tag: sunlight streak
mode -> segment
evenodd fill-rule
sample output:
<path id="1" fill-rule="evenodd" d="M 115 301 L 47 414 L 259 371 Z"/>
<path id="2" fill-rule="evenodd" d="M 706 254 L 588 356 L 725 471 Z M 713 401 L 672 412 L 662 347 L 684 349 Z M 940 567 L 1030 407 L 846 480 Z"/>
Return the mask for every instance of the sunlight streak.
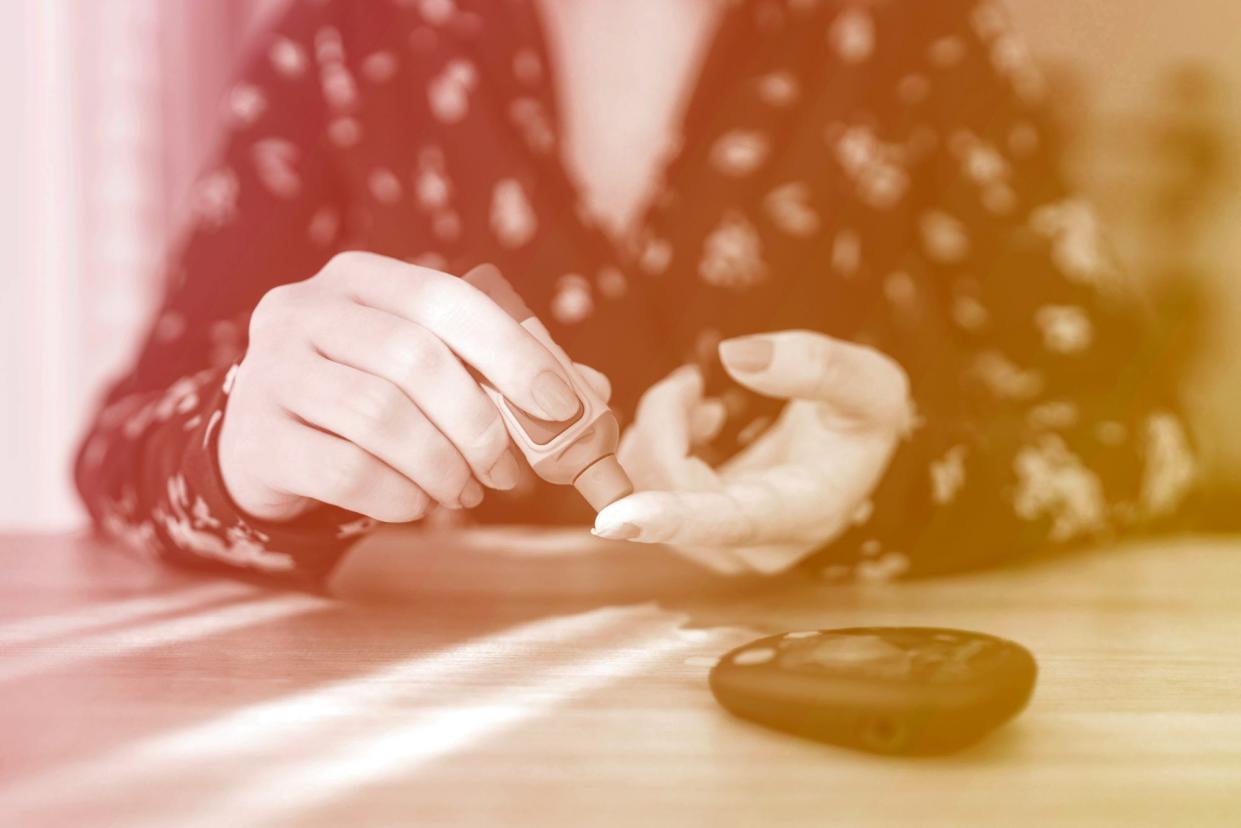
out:
<path id="1" fill-rule="evenodd" d="M 229 582 L 221 582 L 165 593 L 85 606 L 62 612 L 31 618 L 21 618 L 0 626 L 0 646 L 22 645 L 84 632 L 106 626 L 136 621 L 150 616 L 185 611 L 209 604 L 258 595 L 260 591 L 257 587 Z"/>
<path id="2" fill-rule="evenodd" d="M 306 595 L 287 595 L 214 608 L 208 612 L 84 636 L 72 641 L 72 647 L 64 646 L 6 657 L 0 667 L 0 683 L 24 678 L 34 674 L 66 667 L 81 661 L 118 657 L 174 644 L 179 644 L 247 627 L 303 614 L 332 605 L 327 599 Z"/>
<path id="3" fill-rule="evenodd" d="M 413 714 L 405 723 L 380 722 L 369 732 L 333 749 L 319 752 L 303 762 L 275 764 L 271 773 L 251 777 L 246 786 L 226 791 L 223 797 L 181 824 L 184 828 L 217 826 L 225 820 L 236 826 L 296 823 L 297 817 L 366 786 L 410 772 L 428 762 L 472 746 L 494 734 L 563 707 L 567 701 L 636 674 L 689 645 L 665 632 L 629 638 L 616 651 L 568 664 L 534 684 L 463 695 L 458 705 Z M 281 791 L 297 791 L 297 796 L 278 796 Z"/>
<path id="4" fill-rule="evenodd" d="M 217 824 L 221 814 L 251 800 L 262 802 L 284 784 L 323 787 L 306 800 L 331 798 L 390 772 L 399 773 L 545 711 L 549 706 L 636 672 L 678 648 L 703 646 L 700 638 L 681 633 L 681 616 L 646 605 L 596 610 L 572 616 L 541 619 L 356 676 L 255 705 L 33 777 L 0 795 L 5 812 L 39 816 L 71 802 L 125 802 L 138 787 L 179 784 L 176 824 L 185 825 L 188 813 L 201 811 L 203 824 Z M 212 782 L 212 774 L 226 770 L 242 755 L 274 769 L 231 794 Z M 167 825 L 170 814 L 149 813 L 144 824 Z M 573 654 L 602 650 L 610 655 L 573 661 Z M 497 676 L 513 674 L 512 685 L 496 690 Z M 263 807 L 293 808 L 295 803 L 280 801 Z M 538 664 L 528 674 L 513 668 Z"/>

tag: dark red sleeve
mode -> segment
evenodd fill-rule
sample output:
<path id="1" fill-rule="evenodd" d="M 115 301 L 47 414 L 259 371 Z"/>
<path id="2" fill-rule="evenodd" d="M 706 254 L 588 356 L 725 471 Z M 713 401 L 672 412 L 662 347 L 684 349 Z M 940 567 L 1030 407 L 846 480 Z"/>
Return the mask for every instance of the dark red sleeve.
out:
<path id="1" fill-rule="evenodd" d="M 227 497 L 216 465 L 215 444 L 228 393 L 232 369 L 244 352 L 249 314 L 261 296 L 276 285 L 311 277 L 335 251 L 343 214 L 332 138 L 348 131 L 356 90 L 343 58 L 343 46 L 334 2 L 295 3 L 282 20 L 252 42 L 251 60 L 224 100 L 225 141 L 190 193 L 190 225 L 167 265 L 165 295 L 133 365 L 107 394 L 83 442 L 75 467 L 76 486 L 96 525 L 153 555 L 183 563 L 236 567 L 297 582 L 314 583 L 330 569 L 353 538 L 369 525 L 357 515 L 325 508 L 290 524 L 268 525 L 249 520 Z"/>

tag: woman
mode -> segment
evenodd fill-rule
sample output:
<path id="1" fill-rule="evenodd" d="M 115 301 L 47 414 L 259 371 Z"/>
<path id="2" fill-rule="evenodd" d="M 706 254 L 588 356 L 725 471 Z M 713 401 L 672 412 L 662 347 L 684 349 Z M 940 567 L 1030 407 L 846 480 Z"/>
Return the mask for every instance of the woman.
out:
<path id="1" fill-rule="evenodd" d="M 484 297 L 455 278 L 483 261 L 496 264 L 574 358 L 601 370 L 586 372 L 630 424 L 620 457 L 643 491 L 601 512 L 595 531 L 609 537 L 666 543 L 720 571 L 774 571 L 808 558 L 827 575 L 878 578 L 978 565 L 1169 521 L 1194 479 L 1161 353 L 1102 251 L 1090 212 L 1063 190 L 1054 143 L 1038 117 L 1039 78 L 995 5 L 971 0 L 757 0 L 724 4 L 625 4 L 479 0 L 303 1 L 258 41 L 252 63 L 229 97 L 230 126 L 222 153 L 194 190 L 194 225 L 170 268 L 167 294 L 135 367 L 110 393 L 79 456 L 76 480 L 96 522 L 157 554 L 185 563 L 222 564 L 315 584 L 374 521 L 419 521 L 436 505 L 481 520 L 581 521 L 589 514 L 562 491 L 521 483 L 527 474 L 475 378 L 481 373 L 527 411 L 556 420 L 574 408 L 556 364 Z M 573 38 L 591 27 L 605 32 L 633 8 L 655 16 L 651 47 L 681 30 L 667 63 L 685 69 L 658 89 L 690 89 L 671 155 L 637 219 L 625 222 L 659 142 L 634 147 L 632 160 L 600 149 L 598 135 L 631 126 L 655 100 L 623 98 L 611 112 L 584 80 L 595 44 Z M 613 163 L 611 224 L 589 207 L 569 161 L 589 189 L 599 155 Z"/>

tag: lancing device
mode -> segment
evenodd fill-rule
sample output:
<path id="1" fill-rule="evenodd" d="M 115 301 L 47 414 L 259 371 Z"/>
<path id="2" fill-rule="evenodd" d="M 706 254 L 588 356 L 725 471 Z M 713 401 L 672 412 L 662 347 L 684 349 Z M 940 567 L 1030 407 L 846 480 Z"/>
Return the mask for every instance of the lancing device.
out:
<path id="1" fill-rule="evenodd" d="M 536 418 L 509 401 L 489 383 L 482 379 L 481 385 L 498 407 L 510 435 L 538 476 L 551 483 L 563 485 L 572 484 L 597 512 L 632 492 L 634 487 L 615 456 L 619 441 L 619 423 L 609 407 L 579 375 L 571 359 L 552 339 L 546 328 L 494 266 L 484 264 L 474 268 L 462 279 L 483 292 L 540 342 L 559 362 L 580 402 L 578 413 L 566 421 L 552 421 Z"/>

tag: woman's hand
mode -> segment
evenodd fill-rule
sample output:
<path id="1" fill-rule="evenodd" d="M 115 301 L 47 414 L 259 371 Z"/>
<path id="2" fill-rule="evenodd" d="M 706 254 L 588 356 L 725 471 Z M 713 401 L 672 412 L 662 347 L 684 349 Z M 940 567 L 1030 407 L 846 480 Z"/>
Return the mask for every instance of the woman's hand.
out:
<path id="1" fill-rule="evenodd" d="M 314 278 L 273 289 L 262 298 L 251 319 L 249 349 L 236 373 L 220 434 L 219 459 L 224 484 L 237 505 L 259 519 L 289 520 L 318 502 L 329 503 L 390 523 L 419 519 L 434 502 L 450 508 L 474 507 L 483 499 L 481 484 L 507 490 L 518 483 L 519 464 L 499 412 L 469 369 L 486 378 L 510 400 L 536 417 L 558 421 L 572 417 L 581 405 L 554 356 L 485 294 L 455 276 L 372 254 L 352 252 L 338 255 Z M 601 375 L 586 371 L 591 383 L 607 389 Z"/>
<path id="2" fill-rule="evenodd" d="M 790 400 L 773 427 L 716 471 L 691 454 L 695 445 L 709 441 L 724 423 L 721 403 L 703 399 L 703 382 L 697 368 L 683 367 L 650 389 L 641 400 L 635 421 L 625 434 L 618 456 L 640 491 L 609 506 L 597 516 L 595 532 L 604 537 L 665 544 L 721 573 L 781 571 L 834 537 L 868 511 L 870 495 L 911 421 L 907 376 L 896 362 L 874 350 L 805 331 L 789 331 L 727 340 L 719 348 L 724 367 L 736 381 L 762 394 Z"/>

